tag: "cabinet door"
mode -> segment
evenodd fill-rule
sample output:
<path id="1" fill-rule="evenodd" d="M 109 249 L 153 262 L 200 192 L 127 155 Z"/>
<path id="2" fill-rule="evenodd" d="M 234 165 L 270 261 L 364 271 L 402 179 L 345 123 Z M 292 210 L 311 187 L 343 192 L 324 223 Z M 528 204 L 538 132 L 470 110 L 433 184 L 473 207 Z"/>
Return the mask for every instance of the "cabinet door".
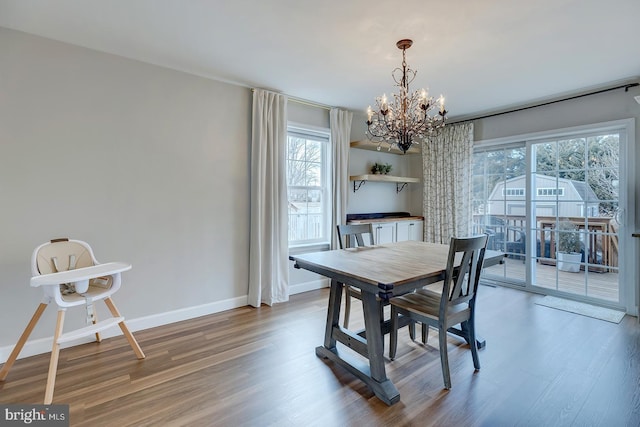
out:
<path id="1" fill-rule="evenodd" d="M 410 230 L 409 232 L 410 226 L 409 227 L 410 222 L 408 221 L 398 221 L 396 224 L 396 235 L 397 241 L 403 241 L 410 240 Z"/>
<path id="2" fill-rule="evenodd" d="M 398 221 L 396 228 L 396 235 L 397 241 L 402 241 L 411 240 L 422 241 L 423 221 Z"/>
<path id="3" fill-rule="evenodd" d="M 374 226 L 376 237 L 376 244 L 391 243 L 396 241 L 396 224 L 392 222 L 393 223 L 383 223 L 375 224 Z"/>
<path id="4" fill-rule="evenodd" d="M 423 221 L 412 221 L 409 225 L 409 234 L 408 232 L 409 240 L 422 241 L 423 239 Z"/>

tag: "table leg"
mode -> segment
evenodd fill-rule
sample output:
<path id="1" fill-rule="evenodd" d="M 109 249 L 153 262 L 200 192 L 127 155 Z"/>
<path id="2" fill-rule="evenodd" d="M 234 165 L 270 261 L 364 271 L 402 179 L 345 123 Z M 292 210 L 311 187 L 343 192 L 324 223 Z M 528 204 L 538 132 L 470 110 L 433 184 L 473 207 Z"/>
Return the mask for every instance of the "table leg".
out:
<path id="1" fill-rule="evenodd" d="M 339 327 L 339 316 L 342 291 L 342 284 L 332 279 L 331 285 L 325 332 L 324 346 L 316 347 L 316 355 L 321 358 L 328 359 L 344 368 L 367 384 L 377 397 L 388 405 L 396 404 L 401 398 L 396 387 L 386 376 L 383 353 L 383 337 L 381 328 L 379 304 L 374 293 L 362 292 L 362 299 L 366 331 L 365 338 Z M 369 366 L 364 365 L 361 361 L 354 359 L 344 352 L 337 349 L 336 345 L 337 341 L 369 359 Z"/>
<path id="2" fill-rule="evenodd" d="M 362 298 L 367 345 L 372 378 L 377 381 L 383 381 L 387 379 L 384 366 L 383 347 L 383 337 L 381 329 L 379 310 L 379 304 L 374 294 L 367 292 L 362 292 Z"/>
<path id="3" fill-rule="evenodd" d="M 367 292 L 362 292 L 362 297 L 366 334 L 371 381 L 368 383 L 378 398 L 390 405 L 399 401 L 400 397 L 399 392 L 391 381 L 386 377 L 385 366 L 382 327 L 381 329 L 380 306 L 375 294 Z"/>
<path id="4" fill-rule="evenodd" d="M 324 347 L 328 349 L 334 349 L 336 346 L 336 340 L 333 334 L 333 328 L 339 326 L 339 319 L 343 285 L 332 278 L 331 282 L 330 293 L 327 315 L 327 318 L 325 330 Z"/>

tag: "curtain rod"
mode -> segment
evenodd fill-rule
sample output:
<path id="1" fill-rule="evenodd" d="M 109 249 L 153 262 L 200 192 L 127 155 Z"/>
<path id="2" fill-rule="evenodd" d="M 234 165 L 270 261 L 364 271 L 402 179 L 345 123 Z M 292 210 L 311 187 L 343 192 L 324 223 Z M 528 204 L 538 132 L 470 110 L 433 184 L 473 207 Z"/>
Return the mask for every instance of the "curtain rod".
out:
<path id="1" fill-rule="evenodd" d="M 478 120 L 492 117 L 521 111 L 557 103 L 593 95 L 616 90 L 625 88 L 625 92 L 628 92 L 630 88 L 636 87 L 640 85 L 640 83 L 630 83 L 600 90 L 551 101 L 529 106 L 491 114 L 471 118 L 448 123 L 450 125 Z"/>
<path id="2" fill-rule="evenodd" d="M 328 105 L 315 102 L 300 98 L 295 97 L 288 95 L 286 95 L 290 101 L 300 104 L 315 107 L 321 108 L 323 109 L 330 110 L 334 107 Z M 253 92 L 257 89 L 255 88 L 251 88 L 251 91 Z"/>

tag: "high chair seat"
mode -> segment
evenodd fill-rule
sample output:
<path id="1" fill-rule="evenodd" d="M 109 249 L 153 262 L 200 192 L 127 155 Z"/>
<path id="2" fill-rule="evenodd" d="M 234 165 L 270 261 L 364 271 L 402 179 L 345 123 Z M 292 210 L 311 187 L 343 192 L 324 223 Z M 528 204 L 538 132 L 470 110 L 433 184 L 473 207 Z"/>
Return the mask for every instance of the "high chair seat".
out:
<path id="1" fill-rule="evenodd" d="M 35 276 L 31 278 L 30 283 L 31 287 L 42 287 L 46 295 L 55 299 L 57 304 L 62 307 L 70 307 L 85 304 L 87 296 L 95 300 L 102 299 L 111 295 L 119 289 L 119 276 L 117 281 L 118 285 L 114 290 L 113 284 L 107 288 L 101 283 L 110 281 L 108 280 L 99 281 L 93 280 L 102 278 L 106 276 L 112 276 L 131 269 L 132 265 L 122 262 L 109 262 L 111 263 L 99 264 L 80 268 L 73 270 L 63 271 Z M 81 293 L 62 294 L 59 289 L 60 283 L 79 283 L 81 282 L 88 282 L 88 291 Z"/>

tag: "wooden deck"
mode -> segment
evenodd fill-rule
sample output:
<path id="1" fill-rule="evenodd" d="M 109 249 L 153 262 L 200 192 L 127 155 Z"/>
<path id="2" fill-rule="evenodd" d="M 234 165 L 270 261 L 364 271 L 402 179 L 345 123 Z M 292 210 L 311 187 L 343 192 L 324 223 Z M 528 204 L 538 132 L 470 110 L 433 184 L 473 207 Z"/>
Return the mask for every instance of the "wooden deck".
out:
<path id="1" fill-rule="evenodd" d="M 560 271 L 553 265 L 546 265 L 537 262 L 534 267 L 535 277 L 535 285 L 542 288 L 552 289 L 563 292 L 614 302 L 619 302 L 619 287 L 617 271 L 603 273 L 591 271 L 587 272 L 583 271 L 576 273 Z M 484 272 L 503 277 L 522 281 L 526 280 L 525 273 L 526 265 L 522 260 L 507 258 L 505 264 L 486 268 Z"/>

